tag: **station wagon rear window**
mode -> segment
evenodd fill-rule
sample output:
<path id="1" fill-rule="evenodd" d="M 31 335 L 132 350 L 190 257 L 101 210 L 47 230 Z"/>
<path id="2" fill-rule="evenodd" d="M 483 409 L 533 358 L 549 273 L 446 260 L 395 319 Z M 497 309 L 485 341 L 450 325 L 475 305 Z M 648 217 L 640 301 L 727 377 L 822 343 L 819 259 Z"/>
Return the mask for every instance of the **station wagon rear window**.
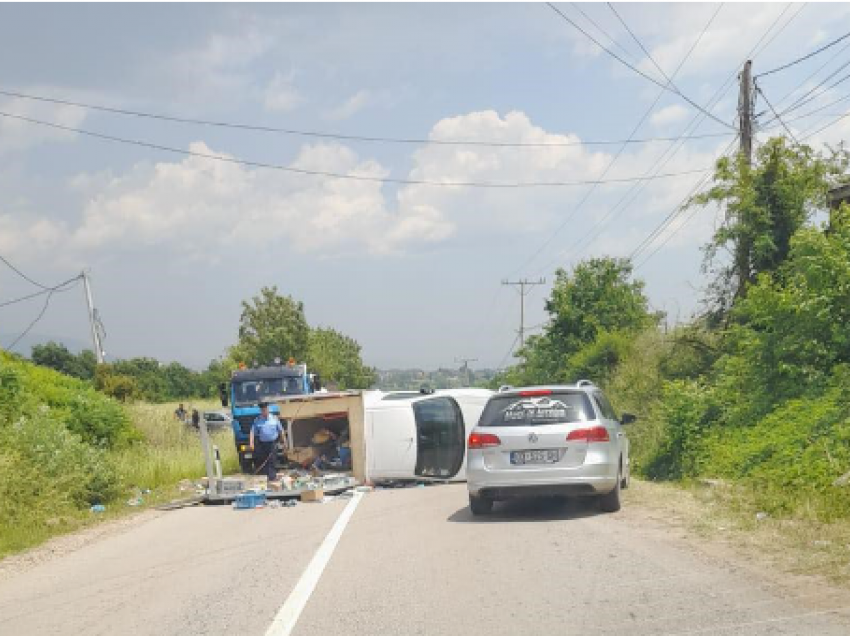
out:
<path id="1" fill-rule="evenodd" d="M 543 396 L 521 396 L 515 395 L 494 397 L 488 403 L 479 421 L 478 427 L 533 426 L 541 425 L 584 422 L 595 418 L 593 411 L 585 392 L 564 392 Z"/>

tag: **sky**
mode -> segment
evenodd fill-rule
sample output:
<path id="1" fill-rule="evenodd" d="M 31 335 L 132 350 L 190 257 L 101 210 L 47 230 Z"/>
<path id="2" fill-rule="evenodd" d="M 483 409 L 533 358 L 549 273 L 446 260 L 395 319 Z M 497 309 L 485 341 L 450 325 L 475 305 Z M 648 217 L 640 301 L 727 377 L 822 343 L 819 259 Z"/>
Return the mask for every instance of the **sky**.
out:
<path id="1" fill-rule="evenodd" d="M 0 91 L 177 117 L 336 135 L 405 140 L 395 143 L 172 122 L 0 95 L 0 113 L 60 125 L 61 129 L 0 115 L 0 254 L 37 282 L 52 286 L 89 269 L 95 303 L 105 326 L 107 359 L 148 356 L 201 368 L 236 341 L 241 303 L 269 285 L 303 302 L 310 325 L 332 327 L 358 340 L 366 363 L 382 368 L 458 366 L 457 358 L 473 358 L 472 368 L 511 364 L 520 314 L 519 293 L 502 281 L 546 279 L 525 298 L 527 333 L 539 333 L 555 270 L 594 256 L 628 257 L 705 181 L 716 158 L 736 147 L 737 72 L 749 56 L 755 76 L 792 61 L 844 35 L 850 4 L 616 4 L 555 5 L 569 18 L 652 81 L 614 59 L 545 4 L 528 4 L 0 5 Z M 722 209 L 694 208 L 682 213 L 635 256 L 652 307 L 681 322 L 699 310 L 705 284 L 702 249 L 722 219 Z M 849 137 L 843 64 L 850 63 L 850 41 L 842 41 L 810 59 L 757 80 L 766 98 L 780 112 L 804 98 L 784 119 L 796 137 L 833 125 L 805 139 L 819 149 Z M 0 308 L 0 345 L 6 346 L 43 312 L 31 332 L 82 343 L 90 337 L 83 291 L 79 286 L 59 293 Z M 30 294 L 39 289 L 0 265 L 0 302 Z M 760 143 L 782 130 L 759 95 Z M 82 134 L 80 130 L 149 144 L 120 143 Z M 656 142 L 628 144 L 594 142 L 656 138 Z M 440 144 L 427 141 L 479 141 L 475 144 Z M 305 171 L 357 177 L 349 180 Z"/>

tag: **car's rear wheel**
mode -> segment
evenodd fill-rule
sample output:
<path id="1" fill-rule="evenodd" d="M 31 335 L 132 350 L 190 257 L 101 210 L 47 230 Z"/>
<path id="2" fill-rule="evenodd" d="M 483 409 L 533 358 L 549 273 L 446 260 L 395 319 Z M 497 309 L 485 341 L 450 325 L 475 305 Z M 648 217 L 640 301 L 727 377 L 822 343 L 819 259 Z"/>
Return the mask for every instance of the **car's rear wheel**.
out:
<path id="1" fill-rule="evenodd" d="M 615 488 L 610 492 L 606 494 L 598 496 L 597 501 L 598 508 L 603 512 L 609 513 L 618 512 L 621 508 L 621 503 L 620 496 L 622 477 L 622 472 L 621 468 L 618 472 Z"/>
<path id="2" fill-rule="evenodd" d="M 494 502 L 493 500 L 479 496 L 470 495 L 469 496 L 469 503 L 471 511 L 473 515 L 483 515 L 491 513 L 493 508 Z"/>

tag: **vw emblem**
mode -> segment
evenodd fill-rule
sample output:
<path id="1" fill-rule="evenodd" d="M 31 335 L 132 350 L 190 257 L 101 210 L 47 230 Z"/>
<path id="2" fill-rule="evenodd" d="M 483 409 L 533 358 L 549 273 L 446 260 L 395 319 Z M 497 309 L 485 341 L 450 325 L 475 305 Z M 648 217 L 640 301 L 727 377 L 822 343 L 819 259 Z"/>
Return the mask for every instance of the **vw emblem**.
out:
<path id="1" fill-rule="evenodd" d="M 538 439 L 538 438 L 537 434 L 532 432 L 528 436 L 528 441 L 532 443 L 537 443 Z"/>

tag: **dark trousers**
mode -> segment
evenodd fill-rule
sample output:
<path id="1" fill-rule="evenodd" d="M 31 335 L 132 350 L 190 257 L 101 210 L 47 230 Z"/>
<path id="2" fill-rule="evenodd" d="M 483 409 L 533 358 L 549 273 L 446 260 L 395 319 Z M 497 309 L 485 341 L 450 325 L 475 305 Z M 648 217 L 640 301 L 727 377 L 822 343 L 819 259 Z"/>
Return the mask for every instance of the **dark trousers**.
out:
<path id="1" fill-rule="evenodd" d="M 256 455 L 255 462 L 256 470 L 267 475 L 269 481 L 275 481 L 277 476 L 276 467 L 276 451 L 277 441 L 269 442 L 258 441 L 255 449 Z"/>

